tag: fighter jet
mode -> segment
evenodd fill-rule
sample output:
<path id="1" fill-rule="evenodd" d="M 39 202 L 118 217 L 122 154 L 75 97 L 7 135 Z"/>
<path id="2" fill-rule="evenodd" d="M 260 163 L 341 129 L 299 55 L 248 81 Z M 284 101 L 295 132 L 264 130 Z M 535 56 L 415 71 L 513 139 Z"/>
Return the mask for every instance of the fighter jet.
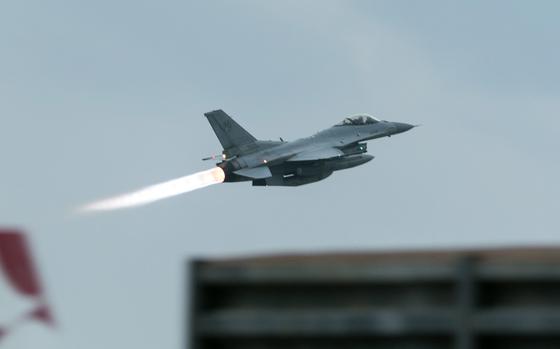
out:
<path id="1" fill-rule="evenodd" d="M 253 186 L 298 186 L 319 181 L 329 177 L 333 172 L 358 166 L 371 161 L 374 157 L 367 154 L 367 141 L 376 138 L 387 137 L 410 130 L 415 126 L 404 123 L 383 121 L 366 114 L 352 116 L 335 125 L 312 136 L 291 142 L 279 141 L 259 141 L 221 110 L 204 113 L 223 147 L 222 155 L 209 157 L 202 160 L 221 159 L 213 168 L 150 186 L 128 193 L 90 203 L 78 208 L 77 212 L 105 211 L 139 206 L 220 183 L 231 182 L 252 181 Z"/>
<path id="2" fill-rule="evenodd" d="M 220 162 L 215 164 L 225 172 L 225 182 L 252 181 L 252 186 L 298 186 L 319 181 L 328 177 L 335 171 L 356 167 L 372 160 L 374 156 L 367 154 L 367 141 L 378 138 L 387 137 L 408 131 L 415 126 L 406 123 L 385 121 L 366 114 L 355 115 L 346 118 L 341 122 L 312 136 L 289 142 L 283 141 L 268 141 L 258 140 L 243 128 L 222 110 L 215 110 L 205 114 L 223 148 Z M 209 160 L 219 158 L 214 156 L 202 160 Z"/>

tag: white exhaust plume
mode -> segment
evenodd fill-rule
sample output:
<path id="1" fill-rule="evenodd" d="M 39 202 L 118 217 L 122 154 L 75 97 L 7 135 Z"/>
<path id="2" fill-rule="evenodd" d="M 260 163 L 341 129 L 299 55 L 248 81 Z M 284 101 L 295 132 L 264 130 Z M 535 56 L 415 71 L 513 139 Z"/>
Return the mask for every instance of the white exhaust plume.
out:
<path id="1" fill-rule="evenodd" d="M 215 168 L 154 185 L 141 189 L 137 191 L 106 199 L 88 204 L 78 209 L 79 212 L 106 211 L 126 208 L 143 205 L 167 198 L 199 189 L 215 184 L 223 183 L 225 177 L 225 173 L 220 167 Z"/>

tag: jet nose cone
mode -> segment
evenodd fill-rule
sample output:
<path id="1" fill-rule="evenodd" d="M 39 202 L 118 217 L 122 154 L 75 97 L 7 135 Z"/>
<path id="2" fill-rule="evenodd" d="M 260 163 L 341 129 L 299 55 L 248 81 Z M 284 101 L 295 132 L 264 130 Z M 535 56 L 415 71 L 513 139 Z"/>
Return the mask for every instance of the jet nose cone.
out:
<path id="1" fill-rule="evenodd" d="M 410 124 L 404 123 L 395 122 L 394 124 L 396 127 L 396 132 L 394 133 L 400 133 L 405 132 L 413 128 L 415 126 Z"/>

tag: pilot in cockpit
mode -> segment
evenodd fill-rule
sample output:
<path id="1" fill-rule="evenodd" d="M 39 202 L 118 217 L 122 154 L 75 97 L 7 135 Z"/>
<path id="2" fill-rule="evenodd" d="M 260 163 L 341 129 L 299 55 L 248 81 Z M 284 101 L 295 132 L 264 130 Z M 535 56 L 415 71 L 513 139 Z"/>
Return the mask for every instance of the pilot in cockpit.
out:
<path id="1" fill-rule="evenodd" d="M 380 120 L 372 116 L 365 114 L 360 114 L 362 115 L 357 115 L 346 118 L 341 122 L 335 125 L 336 126 L 355 125 L 359 125 L 374 124 L 380 122 Z"/>

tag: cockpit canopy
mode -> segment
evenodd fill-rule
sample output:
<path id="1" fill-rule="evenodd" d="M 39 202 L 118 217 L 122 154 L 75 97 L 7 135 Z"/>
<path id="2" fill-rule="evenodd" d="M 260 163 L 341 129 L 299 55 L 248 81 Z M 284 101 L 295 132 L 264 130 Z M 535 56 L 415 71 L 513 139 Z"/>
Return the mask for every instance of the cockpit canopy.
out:
<path id="1" fill-rule="evenodd" d="M 357 115 L 346 118 L 341 122 L 335 125 L 336 126 L 355 125 L 359 125 L 374 124 L 380 122 L 380 120 L 372 116 L 365 114 L 359 114 L 361 115 Z"/>

